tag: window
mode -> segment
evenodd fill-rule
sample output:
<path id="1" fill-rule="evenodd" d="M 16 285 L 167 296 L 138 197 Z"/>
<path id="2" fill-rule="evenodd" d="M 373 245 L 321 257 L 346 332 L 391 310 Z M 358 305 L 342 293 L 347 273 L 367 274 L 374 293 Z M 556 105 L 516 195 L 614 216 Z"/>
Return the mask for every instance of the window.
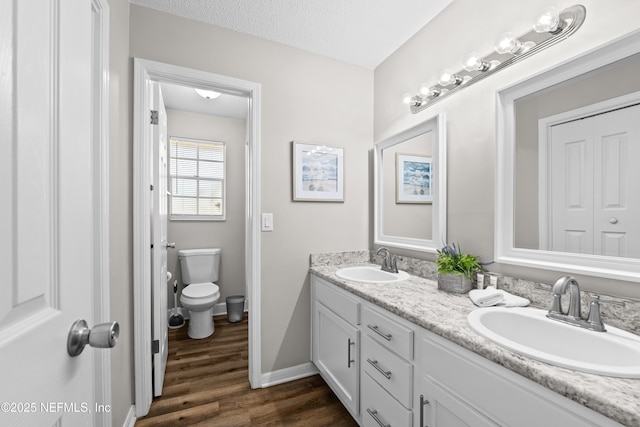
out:
<path id="1" fill-rule="evenodd" d="M 225 143 L 183 138 L 171 137 L 169 147 L 171 190 L 170 214 L 172 219 L 225 220 Z"/>

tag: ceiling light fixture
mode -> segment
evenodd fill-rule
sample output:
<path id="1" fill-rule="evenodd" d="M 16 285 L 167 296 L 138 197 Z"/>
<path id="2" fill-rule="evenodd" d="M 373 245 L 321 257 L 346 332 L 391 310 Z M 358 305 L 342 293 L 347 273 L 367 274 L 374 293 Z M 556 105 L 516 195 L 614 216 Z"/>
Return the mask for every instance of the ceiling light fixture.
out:
<path id="1" fill-rule="evenodd" d="M 210 90 L 199 89 L 197 88 L 194 90 L 202 97 L 209 100 L 218 98 L 221 94 L 221 93 Z"/>
<path id="2" fill-rule="evenodd" d="M 420 112 L 429 106 L 507 67 L 549 47 L 567 38 L 580 28 L 584 21 L 587 12 L 583 5 L 574 5 L 560 12 L 552 7 L 544 9 L 533 24 L 533 29 L 518 37 L 511 33 L 504 33 L 496 42 L 495 51 L 482 57 L 475 52 L 468 55 L 463 62 L 462 70 L 454 72 L 448 69 L 443 71 L 439 76 L 437 85 L 422 84 L 415 95 L 409 93 L 402 96 L 402 100 L 404 104 L 409 106 L 413 114 Z"/>

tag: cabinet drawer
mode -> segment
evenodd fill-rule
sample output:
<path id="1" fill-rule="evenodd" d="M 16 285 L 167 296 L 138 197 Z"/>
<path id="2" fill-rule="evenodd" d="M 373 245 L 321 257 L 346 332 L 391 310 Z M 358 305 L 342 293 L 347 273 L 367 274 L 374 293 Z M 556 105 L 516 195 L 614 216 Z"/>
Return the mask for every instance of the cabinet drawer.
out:
<path id="1" fill-rule="evenodd" d="M 406 409 L 386 392 L 383 388 L 367 374 L 362 375 L 362 419 L 364 427 L 379 427 L 385 425 L 392 427 L 411 427 L 412 423 L 412 412 Z"/>
<path id="2" fill-rule="evenodd" d="M 341 291 L 334 285 L 328 283 L 322 279 L 312 275 L 311 278 L 314 289 L 316 300 L 321 302 L 328 307 L 334 312 L 352 325 L 358 325 L 360 322 L 360 303 L 355 299 L 350 297 Z"/>
<path id="3" fill-rule="evenodd" d="M 398 323 L 387 316 L 366 306 L 363 311 L 363 317 L 362 322 L 363 326 L 362 330 L 376 341 L 392 350 L 408 360 L 413 360 L 414 338 L 414 334 L 412 330 Z"/>
<path id="4" fill-rule="evenodd" d="M 362 358 L 361 364 L 366 372 L 394 397 L 407 408 L 411 408 L 412 402 L 413 366 L 409 363 L 376 342 L 368 336 L 365 336 L 362 342 Z"/>

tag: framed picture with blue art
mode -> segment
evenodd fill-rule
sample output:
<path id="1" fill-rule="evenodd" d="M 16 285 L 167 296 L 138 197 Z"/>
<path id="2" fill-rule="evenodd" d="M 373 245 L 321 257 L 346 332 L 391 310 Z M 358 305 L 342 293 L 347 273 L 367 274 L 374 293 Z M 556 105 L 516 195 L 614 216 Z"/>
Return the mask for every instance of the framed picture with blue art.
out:
<path id="1" fill-rule="evenodd" d="M 432 157 L 417 155 L 396 153 L 396 203 L 414 203 L 419 204 L 432 203 L 433 199 L 432 186 L 432 178 L 433 162 Z"/>
<path id="2" fill-rule="evenodd" d="M 344 148 L 332 146 L 322 144 L 312 144 L 293 141 L 293 201 L 344 202 Z"/>

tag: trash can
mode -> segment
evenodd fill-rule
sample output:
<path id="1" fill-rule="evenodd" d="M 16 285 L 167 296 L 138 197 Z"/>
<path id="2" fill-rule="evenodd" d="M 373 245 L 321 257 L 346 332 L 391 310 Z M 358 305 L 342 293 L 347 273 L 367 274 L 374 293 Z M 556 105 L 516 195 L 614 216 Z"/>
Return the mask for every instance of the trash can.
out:
<path id="1" fill-rule="evenodd" d="M 241 322 L 244 318 L 244 307 L 245 295 L 234 295 L 226 298 L 226 302 L 227 314 L 228 322 L 233 323 Z"/>

